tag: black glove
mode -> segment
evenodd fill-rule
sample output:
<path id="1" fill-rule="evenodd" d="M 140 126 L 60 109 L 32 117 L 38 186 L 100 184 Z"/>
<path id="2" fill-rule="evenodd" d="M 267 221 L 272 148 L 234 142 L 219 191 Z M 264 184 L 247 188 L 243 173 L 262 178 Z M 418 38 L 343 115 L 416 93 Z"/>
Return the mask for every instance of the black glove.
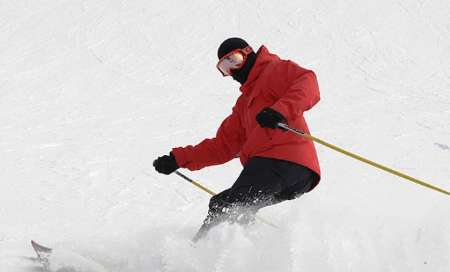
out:
<path id="1" fill-rule="evenodd" d="M 170 155 L 166 155 L 159 157 L 153 162 L 153 166 L 154 166 L 156 171 L 160 173 L 168 175 L 177 170 L 179 167 L 177 163 L 175 158 L 171 152 Z"/>
<path id="2" fill-rule="evenodd" d="M 264 128 L 271 128 L 273 129 L 278 128 L 278 123 L 287 123 L 287 121 L 285 117 L 280 113 L 270 108 L 264 108 L 262 111 L 257 114 L 256 119 L 260 126 Z"/>

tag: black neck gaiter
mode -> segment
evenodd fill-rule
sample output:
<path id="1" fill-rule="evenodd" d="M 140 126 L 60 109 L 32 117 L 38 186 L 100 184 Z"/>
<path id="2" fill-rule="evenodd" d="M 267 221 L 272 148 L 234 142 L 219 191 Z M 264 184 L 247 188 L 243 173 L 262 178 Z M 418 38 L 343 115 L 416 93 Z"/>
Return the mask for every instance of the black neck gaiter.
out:
<path id="1" fill-rule="evenodd" d="M 248 55 L 246 62 L 242 68 L 236 71 L 232 74 L 233 79 L 237 81 L 242 85 L 245 83 L 252 68 L 256 60 L 257 55 L 255 55 L 257 54 L 253 52 Z"/>

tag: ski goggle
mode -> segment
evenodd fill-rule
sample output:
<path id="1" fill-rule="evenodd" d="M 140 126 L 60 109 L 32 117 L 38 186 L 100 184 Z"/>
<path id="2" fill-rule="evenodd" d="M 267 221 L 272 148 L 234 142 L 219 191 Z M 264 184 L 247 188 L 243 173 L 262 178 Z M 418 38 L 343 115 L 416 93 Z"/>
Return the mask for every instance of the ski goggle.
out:
<path id="1" fill-rule="evenodd" d="M 246 47 L 242 49 L 236 49 L 223 56 L 218 62 L 216 68 L 221 72 L 224 77 L 232 75 L 232 70 L 240 69 L 245 63 L 247 59 L 247 56 L 254 50 L 249 46 Z"/>

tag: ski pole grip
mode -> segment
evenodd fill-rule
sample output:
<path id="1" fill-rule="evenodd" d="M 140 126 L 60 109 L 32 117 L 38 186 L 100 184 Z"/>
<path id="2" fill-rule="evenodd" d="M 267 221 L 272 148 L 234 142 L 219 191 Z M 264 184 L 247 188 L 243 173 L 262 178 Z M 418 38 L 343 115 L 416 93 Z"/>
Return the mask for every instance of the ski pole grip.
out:
<path id="1" fill-rule="evenodd" d="M 278 125 L 277 123 L 278 128 L 284 129 L 288 131 L 290 131 L 294 133 L 299 135 L 300 136 L 306 136 L 306 134 L 302 131 L 298 129 L 289 127 L 287 124 L 279 122 Z"/>

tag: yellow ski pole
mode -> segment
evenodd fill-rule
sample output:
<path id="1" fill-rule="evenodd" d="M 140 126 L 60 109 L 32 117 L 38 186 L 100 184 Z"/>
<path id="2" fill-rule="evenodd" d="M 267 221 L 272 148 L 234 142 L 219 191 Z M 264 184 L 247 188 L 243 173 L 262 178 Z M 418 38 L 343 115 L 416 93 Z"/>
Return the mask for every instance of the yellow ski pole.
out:
<path id="1" fill-rule="evenodd" d="M 204 191 L 213 196 L 217 194 L 216 193 L 207 188 L 201 184 L 197 182 L 190 178 L 178 171 L 175 171 L 176 174 L 192 184 L 197 187 Z"/>
<path id="2" fill-rule="evenodd" d="M 190 178 L 178 171 L 175 171 L 175 175 L 176 174 L 182 178 L 189 182 L 200 189 L 206 192 L 212 196 L 216 195 L 216 193 L 199 183 Z M 258 216 L 255 218 L 262 222 L 275 228 L 279 228 L 278 226 Z"/>
<path id="3" fill-rule="evenodd" d="M 316 142 L 334 150 L 348 156 L 365 163 L 377 168 L 395 175 L 405 179 L 416 184 L 426 187 L 435 191 L 440 192 L 447 195 L 450 195 L 450 192 L 431 184 L 405 174 L 401 172 L 388 167 L 365 158 L 361 156 L 343 149 L 337 146 L 322 140 L 318 138 L 304 132 L 298 129 L 289 127 L 287 124 L 282 123 L 278 123 L 278 127 L 285 129 L 307 139 Z"/>

